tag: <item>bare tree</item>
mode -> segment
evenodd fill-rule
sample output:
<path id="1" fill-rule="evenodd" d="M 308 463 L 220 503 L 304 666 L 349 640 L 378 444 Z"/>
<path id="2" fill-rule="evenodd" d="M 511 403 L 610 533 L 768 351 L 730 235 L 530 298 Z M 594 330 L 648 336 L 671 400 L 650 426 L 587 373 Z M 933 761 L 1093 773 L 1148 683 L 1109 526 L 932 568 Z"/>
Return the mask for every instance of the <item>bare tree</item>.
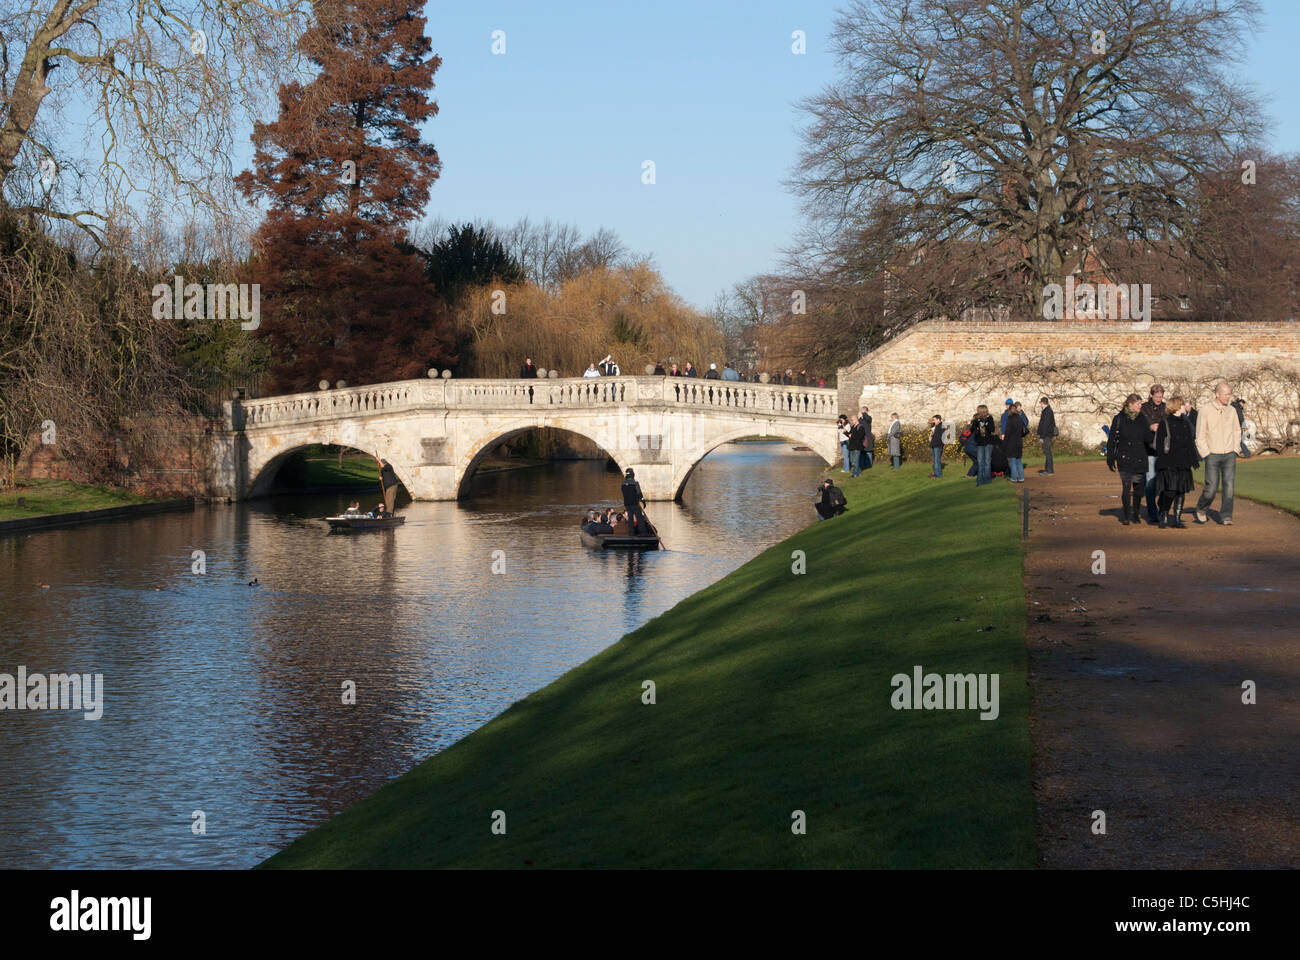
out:
<path id="1" fill-rule="evenodd" d="M 232 172 L 228 164 L 239 110 L 253 114 L 282 78 L 300 65 L 296 42 L 313 14 L 311 0 L 194 0 L 180 6 L 156 0 L 0 0 L 0 79 L 5 97 L 0 107 L 0 208 L 70 222 L 99 237 L 109 215 L 130 203 L 169 196 L 225 214 L 232 206 Z M 90 159 L 71 153 L 67 132 L 75 110 L 89 113 L 83 139 Z"/>
<path id="2" fill-rule="evenodd" d="M 956 316 L 971 305 L 1003 303 L 1012 314 L 1029 315 L 1044 285 L 1134 252 L 1158 251 L 1191 269 L 1206 259 L 1194 227 L 1203 176 L 1222 169 L 1259 137 L 1261 122 L 1248 92 L 1227 73 L 1259 13 L 1252 0 L 859 0 L 838 18 L 833 36 L 842 78 L 803 105 L 811 119 L 795 183 L 816 226 L 803 257 L 840 283 L 889 274 L 895 284 L 889 293 L 903 323 L 936 311 Z"/>

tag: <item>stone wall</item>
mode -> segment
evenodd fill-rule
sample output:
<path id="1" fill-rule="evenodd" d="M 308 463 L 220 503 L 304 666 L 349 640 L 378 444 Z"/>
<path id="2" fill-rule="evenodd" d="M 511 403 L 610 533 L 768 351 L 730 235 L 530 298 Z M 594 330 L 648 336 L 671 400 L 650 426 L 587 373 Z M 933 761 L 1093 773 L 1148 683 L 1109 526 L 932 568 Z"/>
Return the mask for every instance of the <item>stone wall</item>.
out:
<path id="1" fill-rule="evenodd" d="M 847 412 L 869 406 L 876 425 L 887 421 L 889 413 L 897 411 L 907 428 L 919 428 L 936 412 L 953 421 L 968 421 L 980 402 L 998 416 L 1008 396 L 1021 401 L 1035 424 L 1040 395 L 1051 397 L 1060 432 L 1087 444 L 1103 440 L 1101 425 L 1108 423 L 1130 391 L 1146 396 L 1151 383 L 1164 383 L 1167 397 L 1179 393 L 1192 396 L 1199 407 L 1210 403 L 1213 382 L 1222 377 L 1232 382 L 1261 441 L 1286 436 L 1289 421 L 1300 419 L 1300 324 L 1152 322 L 1147 330 L 1137 330 L 1128 322 L 976 322 L 924 321 L 839 373 L 839 408 Z"/>
<path id="2" fill-rule="evenodd" d="M 139 495 L 206 498 L 212 496 L 212 429 L 221 429 L 221 422 L 197 417 L 154 419 L 137 424 L 137 433 L 148 439 L 134 444 L 124 436 L 107 437 L 100 442 L 111 448 L 108 455 L 117 468 L 111 482 Z M 57 444 L 43 445 L 39 434 L 33 434 L 27 452 L 17 461 L 16 474 L 21 479 L 56 479 L 80 482 L 100 482 L 102 478 L 90 476 L 77 461 L 64 457 Z"/>

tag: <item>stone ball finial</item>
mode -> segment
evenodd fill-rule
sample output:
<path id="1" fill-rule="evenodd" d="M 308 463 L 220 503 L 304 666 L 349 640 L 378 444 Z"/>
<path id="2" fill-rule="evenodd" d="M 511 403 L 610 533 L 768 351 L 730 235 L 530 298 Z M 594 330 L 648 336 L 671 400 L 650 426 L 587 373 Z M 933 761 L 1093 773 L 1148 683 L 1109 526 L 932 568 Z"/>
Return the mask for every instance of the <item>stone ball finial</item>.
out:
<path id="1" fill-rule="evenodd" d="M 324 391 L 329 389 L 329 382 L 326 380 L 321 380 L 318 385 L 320 390 Z"/>
<path id="2" fill-rule="evenodd" d="M 770 374 L 766 372 L 759 373 L 759 381 L 764 384 L 768 383 L 770 379 Z"/>
<path id="3" fill-rule="evenodd" d="M 542 367 L 538 367 L 537 372 L 538 378 L 547 378 L 548 372 L 546 368 Z"/>
<path id="4" fill-rule="evenodd" d="M 558 378 L 559 375 L 557 370 L 553 369 L 549 371 L 549 378 L 554 379 Z"/>
<path id="5" fill-rule="evenodd" d="M 342 389 L 347 387 L 347 382 L 342 379 L 337 380 L 335 385 L 337 389 Z"/>
<path id="6" fill-rule="evenodd" d="M 441 377 L 444 379 L 450 379 L 452 376 L 452 372 L 448 369 L 444 369 L 441 373 Z"/>
<path id="7" fill-rule="evenodd" d="M 651 363 L 647 363 L 644 368 L 647 375 L 653 375 L 655 370 L 655 365 Z"/>
<path id="8" fill-rule="evenodd" d="M 432 379 L 439 377 L 439 371 L 436 367 L 428 368 L 427 376 Z"/>

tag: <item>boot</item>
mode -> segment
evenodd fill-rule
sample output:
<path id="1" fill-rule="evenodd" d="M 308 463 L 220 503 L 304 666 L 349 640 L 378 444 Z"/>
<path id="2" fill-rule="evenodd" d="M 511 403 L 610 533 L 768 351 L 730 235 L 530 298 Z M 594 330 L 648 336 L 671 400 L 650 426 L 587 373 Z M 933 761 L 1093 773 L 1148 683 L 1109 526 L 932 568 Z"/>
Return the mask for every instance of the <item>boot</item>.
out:
<path id="1" fill-rule="evenodd" d="M 1157 526 L 1161 529 L 1166 529 L 1168 525 L 1169 515 L 1167 511 L 1161 510 L 1158 513 Z"/>
<path id="2" fill-rule="evenodd" d="M 1175 498 L 1173 505 L 1172 527 L 1181 529 L 1185 526 L 1181 521 L 1184 505 L 1184 494 L 1178 494 Z"/>
<path id="3" fill-rule="evenodd" d="M 1135 496 L 1132 504 L 1131 523 L 1137 526 L 1142 526 L 1142 515 L 1144 508 L 1141 499 Z"/>
<path id="4" fill-rule="evenodd" d="M 1121 516 L 1120 521 L 1122 525 L 1130 525 L 1132 514 L 1132 508 L 1130 503 L 1122 503 L 1121 510 Z"/>

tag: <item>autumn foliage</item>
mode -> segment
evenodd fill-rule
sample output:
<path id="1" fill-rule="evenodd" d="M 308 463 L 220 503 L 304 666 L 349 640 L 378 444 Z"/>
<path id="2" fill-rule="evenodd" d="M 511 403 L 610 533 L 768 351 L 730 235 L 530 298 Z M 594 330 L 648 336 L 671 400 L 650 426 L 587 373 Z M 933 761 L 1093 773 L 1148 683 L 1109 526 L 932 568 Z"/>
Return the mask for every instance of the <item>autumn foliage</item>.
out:
<path id="1" fill-rule="evenodd" d="M 580 376 L 588 365 L 611 353 L 625 374 L 642 374 L 646 364 L 675 358 L 679 364 L 688 359 L 704 369 L 713 361 L 721 368 L 725 359 L 723 334 L 711 320 L 680 299 L 650 265 L 644 262 L 621 266 L 599 267 L 576 275 L 552 290 L 529 282 L 474 288 L 465 295 L 454 317 L 459 334 L 473 346 L 466 364 L 473 376 L 496 377 L 515 376 L 524 357 L 531 356 L 540 367 L 558 370 L 561 377 Z"/>

